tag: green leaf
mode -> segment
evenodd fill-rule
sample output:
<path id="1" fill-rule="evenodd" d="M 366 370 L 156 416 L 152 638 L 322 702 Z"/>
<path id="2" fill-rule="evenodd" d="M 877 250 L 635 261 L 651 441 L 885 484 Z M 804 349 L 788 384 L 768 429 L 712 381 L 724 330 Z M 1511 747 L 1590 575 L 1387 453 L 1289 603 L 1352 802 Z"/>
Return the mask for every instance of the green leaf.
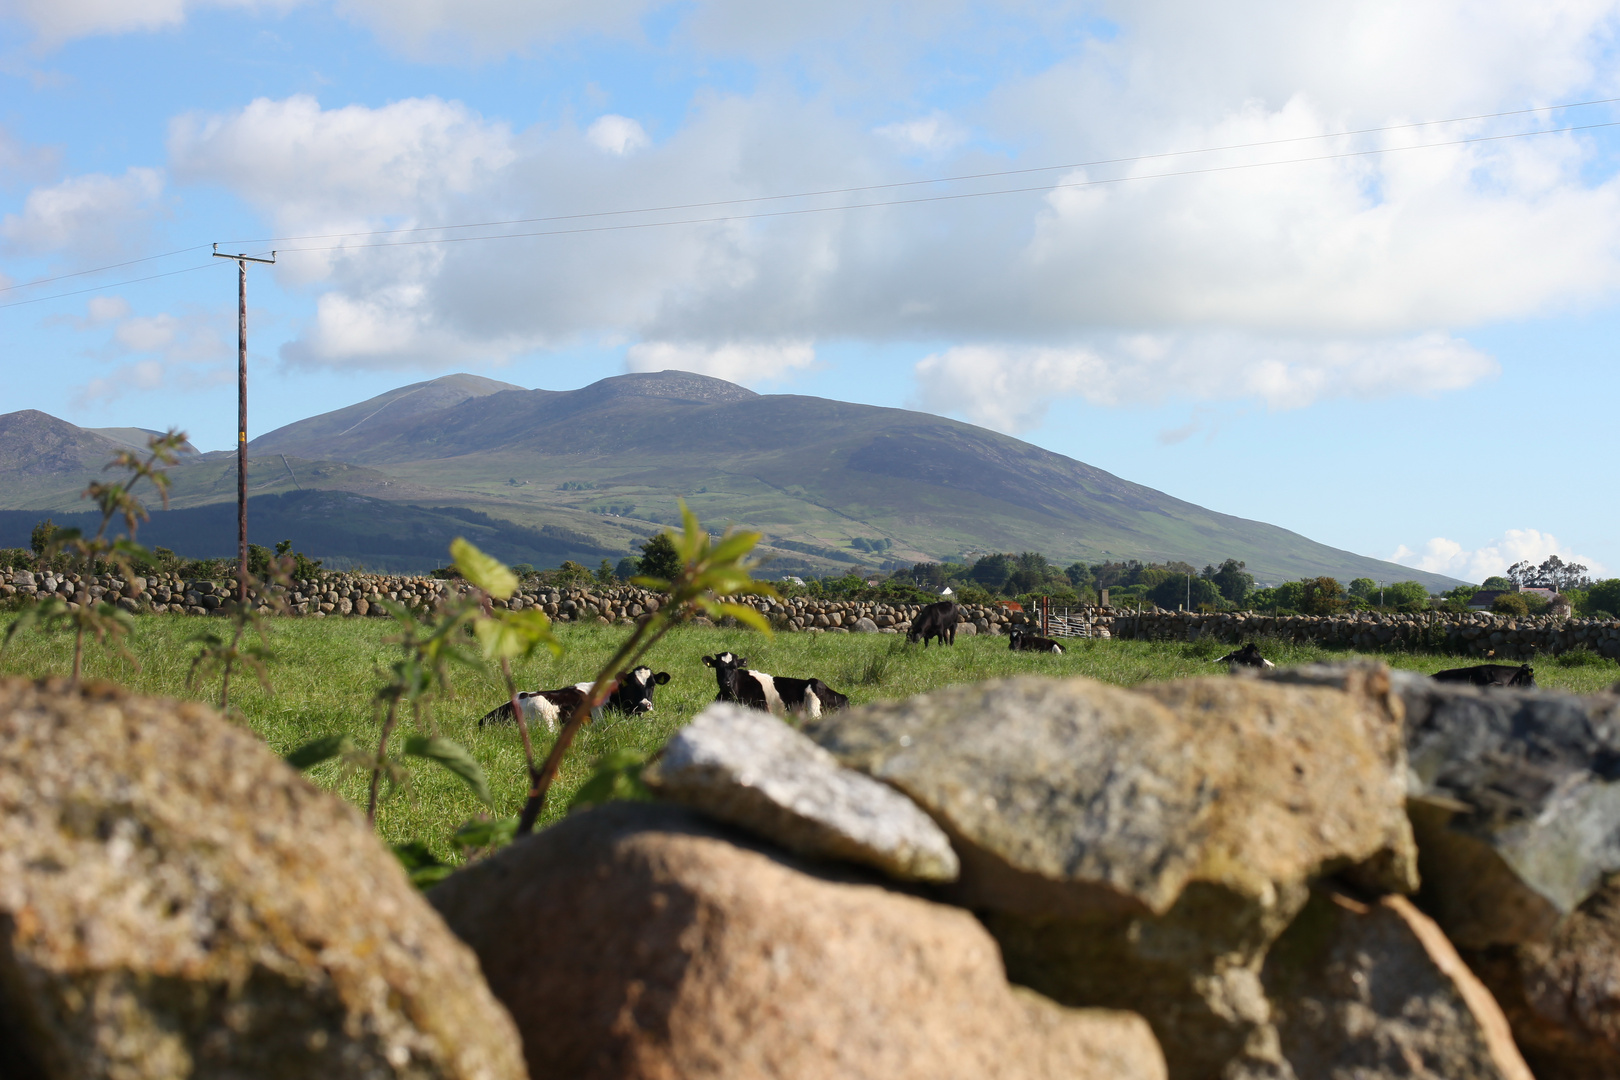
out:
<path id="1" fill-rule="evenodd" d="M 503 563 L 484 553 L 463 538 L 458 537 L 449 545 L 453 563 L 465 579 L 497 599 L 506 600 L 516 591 L 518 584 L 517 576 Z"/>
<path id="2" fill-rule="evenodd" d="M 403 749 L 406 755 L 425 758 L 436 762 L 462 779 L 473 791 L 476 797 L 487 806 L 493 806 L 493 801 L 485 774 L 481 767 L 465 748 L 458 743 L 441 737 L 416 735 L 407 738 Z"/>
<path id="3" fill-rule="evenodd" d="M 455 867 L 445 864 L 440 864 L 408 871 L 408 876 L 412 884 L 421 891 L 425 891 L 436 885 L 455 872 Z"/>
<path id="4" fill-rule="evenodd" d="M 515 835 L 519 819 L 514 817 L 494 820 L 471 820 L 463 824 L 451 837 L 451 842 L 459 847 L 466 848 L 501 847 L 511 842 Z"/>
<path id="5" fill-rule="evenodd" d="M 561 653 L 563 647 L 552 632 L 549 618 L 541 611 L 532 609 L 518 612 L 501 612 L 492 617 L 480 618 L 473 627 L 485 657 L 489 659 L 513 659 L 530 657 L 538 646 L 545 644 L 555 656 Z"/>
<path id="6" fill-rule="evenodd" d="M 301 746 L 287 754 L 284 759 L 289 765 L 301 771 L 306 770 L 332 758 L 341 756 L 353 749 L 353 742 L 347 734 L 338 733 L 320 737 Z"/>
<path id="7" fill-rule="evenodd" d="M 596 771 L 578 790 L 569 805 L 569 811 L 612 801 L 651 801 L 651 793 L 641 781 L 640 774 L 646 763 L 646 754 L 633 749 L 623 748 L 605 754 L 598 762 Z"/>
<path id="8" fill-rule="evenodd" d="M 422 841 L 408 841 L 390 846 L 391 850 L 405 869 L 413 885 L 424 891 L 443 880 L 455 871 L 455 867 L 438 859 Z"/>
<path id="9" fill-rule="evenodd" d="M 763 535 L 759 532 L 739 531 L 724 537 L 720 543 L 709 552 L 709 558 L 712 563 L 719 565 L 734 563 L 753 549 Z"/>

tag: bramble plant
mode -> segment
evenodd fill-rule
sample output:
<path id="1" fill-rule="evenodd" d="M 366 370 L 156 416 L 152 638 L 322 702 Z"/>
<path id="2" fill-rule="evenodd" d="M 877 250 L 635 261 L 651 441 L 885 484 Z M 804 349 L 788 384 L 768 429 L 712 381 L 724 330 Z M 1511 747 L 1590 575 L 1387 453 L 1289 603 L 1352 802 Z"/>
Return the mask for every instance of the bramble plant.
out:
<path id="1" fill-rule="evenodd" d="M 95 535 L 87 540 L 77 528 L 56 528 L 48 520 L 35 529 L 33 540 L 42 559 L 50 560 L 63 553 L 86 574 L 93 574 L 99 564 L 114 563 L 132 584 L 138 580 L 133 565 L 150 563 L 153 555 L 135 541 L 139 523 L 150 516 L 133 491 L 144 478 L 157 490 L 167 510 L 170 480 L 162 465 L 173 465 L 186 441 L 185 434 L 173 429 L 164 435 L 149 437 L 146 458 L 131 450 L 120 450 L 103 470 L 124 469 L 129 476 L 113 482 L 94 481 L 80 496 L 94 500 L 103 517 Z M 45 633 L 71 627 L 75 636 L 70 685 L 77 686 L 82 678 L 84 637 L 91 636 L 99 644 L 109 644 L 133 664 L 136 659 L 121 643 L 133 626 L 131 614 L 105 601 L 92 602 L 87 593 L 83 601 L 69 602 L 55 596 L 26 609 L 8 628 L 4 643 L 8 645 L 16 633 L 29 626 Z M 115 517 L 123 517 L 128 536 L 109 539 L 107 533 Z"/>
<path id="2" fill-rule="evenodd" d="M 632 583 L 663 592 L 669 599 L 649 616 L 645 617 L 599 672 L 585 698 L 563 725 L 544 764 L 537 770 L 529 757 L 531 785 L 516 831 L 519 836 L 530 833 L 544 809 L 546 798 L 573 740 L 594 709 L 606 702 L 622 674 L 638 665 L 650 650 L 679 620 L 697 612 L 718 620 L 728 617 L 770 636 L 772 632 L 766 618 L 753 608 L 721 599 L 738 595 L 777 596 L 774 589 L 750 576 L 756 563 L 747 557 L 762 537 L 758 532 L 729 532 L 715 544 L 682 499 L 682 534 L 670 537 L 679 563 L 672 577 L 638 576 Z M 615 762 L 607 767 L 623 771 Z"/>
<path id="3" fill-rule="evenodd" d="M 268 556 L 261 562 L 259 571 L 246 574 L 246 585 L 250 598 L 246 601 L 230 600 L 223 607 L 235 626 L 229 640 L 210 630 L 191 638 L 202 647 L 193 659 L 186 681 L 189 690 L 200 676 L 208 679 L 216 670 L 221 673 L 220 711 L 228 713 L 231 678 L 235 667 L 243 666 L 251 670 L 266 693 L 274 693 L 266 667 L 274 658 L 268 639 L 268 615 L 285 613 L 287 606 L 283 592 L 291 587 L 294 559 L 280 556 Z M 250 627 L 254 633 L 253 639 L 245 640 Z M 251 598 L 257 593 L 258 602 Z"/>

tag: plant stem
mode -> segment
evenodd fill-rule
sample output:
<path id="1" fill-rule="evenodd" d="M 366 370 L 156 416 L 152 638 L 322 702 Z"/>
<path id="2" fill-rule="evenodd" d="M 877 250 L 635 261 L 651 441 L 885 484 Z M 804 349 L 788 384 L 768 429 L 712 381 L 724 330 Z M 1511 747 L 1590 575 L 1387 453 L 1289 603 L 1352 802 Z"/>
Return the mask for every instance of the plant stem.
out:
<path id="1" fill-rule="evenodd" d="M 76 689 L 81 681 L 84 630 L 82 622 L 76 626 L 75 637 L 75 643 L 70 686 Z"/>
<path id="2" fill-rule="evenodd" d="M 514 678 L 511 671 L 509 658 L 501 657 L 500 668 L 508 690 L 510 705 L 521 736 L 527 768 L 532 788 L 536 775 L 531 739 L 526 719 L 521 708 Z"/>
<path id="3" fill-rule="evenodd" d="M 374 825 L 381 778 L 386 758 L 386 749 L 389 738 L 397 720 L 398 701 L 390 701 L 379 741 L 377 756 L 374 764 L 370 781 L 367 814 L 368 823 Z"/>
<path id="4" fill-rule="evenodd" d="M 589 718 L 593 709 L 606 700 L 618 672 L 639 661 L 673 624 L 665 608 L 640 626 L 602 669 L 585 700 L 576 708 L 560 732 L 544 764 L 537 773 L 531 768 L 531 787 L 518 824 L 517 835 L 525 835 L 531 833 L 544 808 L 549 789 L 559 772 L 561 763 L 578 731 Z M 655 624 L 658 628 L 648 636 Z"/>

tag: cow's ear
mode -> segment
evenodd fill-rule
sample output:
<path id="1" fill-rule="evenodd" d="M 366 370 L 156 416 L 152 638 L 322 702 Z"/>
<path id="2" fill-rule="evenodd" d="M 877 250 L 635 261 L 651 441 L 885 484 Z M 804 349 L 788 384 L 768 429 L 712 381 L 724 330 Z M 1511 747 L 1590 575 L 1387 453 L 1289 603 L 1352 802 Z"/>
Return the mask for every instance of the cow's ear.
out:
<path id="1" fill-rule="evenodd" d="M 664 685 L 670 682 L 671 677 L 669 673 L 665 672 L 659 672 L 654 675 L 653 680 L 657 685 Z"/>
<path id="2" fill-rule="evenodd" d="M 718 659 L 716 656 L 704 655 L 701 659 L 706 666 L 714 667 L 718 666 Z"/>

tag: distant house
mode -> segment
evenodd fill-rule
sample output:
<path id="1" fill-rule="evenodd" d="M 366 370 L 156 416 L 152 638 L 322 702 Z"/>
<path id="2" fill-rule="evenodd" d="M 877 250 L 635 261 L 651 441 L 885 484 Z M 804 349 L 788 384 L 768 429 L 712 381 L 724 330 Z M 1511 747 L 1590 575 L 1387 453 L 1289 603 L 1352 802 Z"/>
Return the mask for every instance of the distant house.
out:
<path id="1" fill-rule="evenodd" d="M 1471 610 L 1487 611 L 1491 609 L 1495 601 L 1499 597 L 1517 590 L 1477 590 L 1467 604 Z"/>
<path id="2" fill-rule="evenodd" d="M 1532 594 L 1537 595 L 1550 602 L 1558 594 L 1556 589 L 1545 587 L 1537 587 L 1527 586 L 1521 588 L 1519 591 L 1524 594 Z"/>
<path id="3" fill-rule="evenodd" d="M 938 595 L 942 597 L 949 597 L 954 595 L 954 591 L 947 585 L 941 588 Z"/>
<path id="4" fill-rule="evenodd" d="M 998 601 L 998 606 L 1012 612 L 1022 613 L 1024 610 L 1020 603 L 1010 600 Z"/>

